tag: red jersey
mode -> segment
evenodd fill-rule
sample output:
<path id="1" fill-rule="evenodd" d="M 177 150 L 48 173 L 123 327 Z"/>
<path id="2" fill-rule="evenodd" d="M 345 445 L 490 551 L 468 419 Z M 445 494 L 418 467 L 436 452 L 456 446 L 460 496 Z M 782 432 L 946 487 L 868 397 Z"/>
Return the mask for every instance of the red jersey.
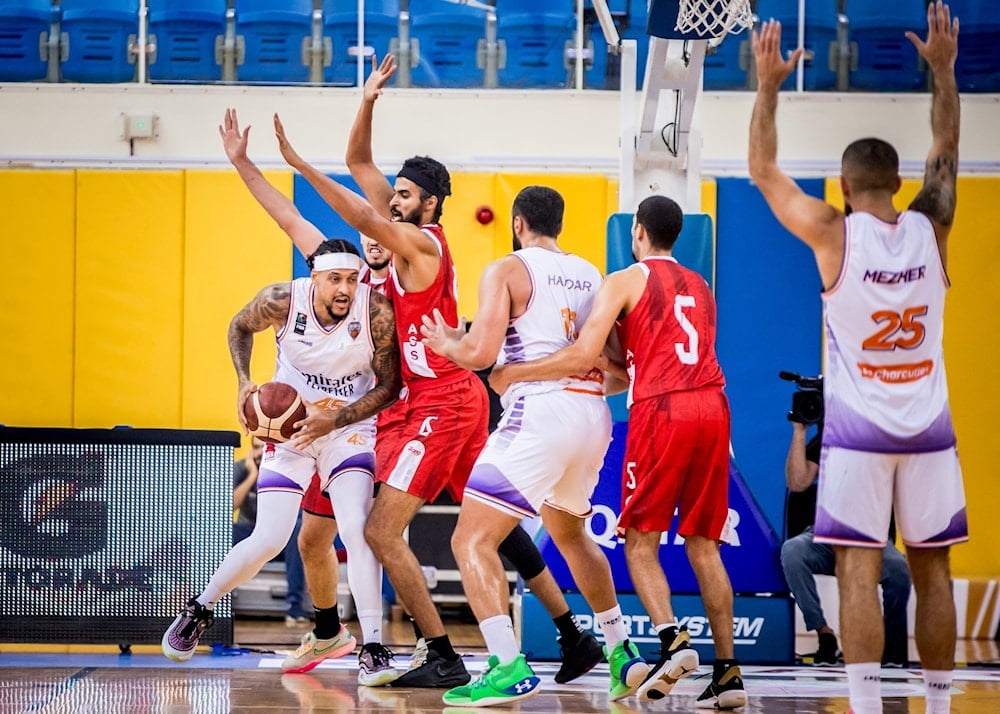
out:
<path id="1" fill-rule="evenodd" d="M 441 225 L 429 224 L 420 227 L 422 231 L 435 241 L 439 249 L 441 259 L 438 273 L 431 285 L 420 292 L 405 291 L 401 285 L 392 262 L 385 292 L 393 303 L 402 361 L 402 374 L 404 385 L 412 390 L 428 384 L 430 379 L 450 382 L 465 378 L 470 373 L 424 347 L 420 330 L 423 315 L 432 316 L 436 307 L 449 325 L 458 325 L 457 292 L 457 278 L 453 261 Z"/>
<path id="2" fill-rule="evenodd" d="M 676 260 L 667 256 L 645 258 L 639 265 L 647 275 L 647 282 L 642 296 L 633 310 L 618 323 L 618 332 L 625 353 L 630 382 L 629 403 L 668 393 L 710 387 L 722 387 L 726 384 L 715 351 L 717 321 L 716 304 L 708 284 L 699 274 L 678 264 Z"/>

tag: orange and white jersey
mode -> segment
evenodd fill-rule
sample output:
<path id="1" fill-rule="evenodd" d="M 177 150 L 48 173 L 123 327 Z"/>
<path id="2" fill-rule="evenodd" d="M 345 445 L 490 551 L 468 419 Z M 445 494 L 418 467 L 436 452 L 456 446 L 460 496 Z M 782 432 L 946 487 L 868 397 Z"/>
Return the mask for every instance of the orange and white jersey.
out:
<path id="1" fill-rule="evenodd" d="M 868 213 L 856 212 L 845 218 L 844 261 L 836 284 L 823 295 L 827 340 L 827 369 L 824 380 L 825 404 L 824 445 L 882 453 L 914 453 L 938 451 L 955 445 L 955 437 L 951 419 L 942 344 L 945 295 L 948 285 L 931 223 L 923 213 L 907 211 L 900 214 L 895 223 L 886 223 Z"/>
<path id="2" fill-rule="evenodd" d="M 371 287 L 360 282 L 349 312 L 340 322 L 329 328 L 322 325 L 315 314 L 312 278 L 300 278 L 293 280 L 288 316 L 284 325 L 276 335 L 278 351 L 274 380 L 287 383 L 296 388 L 303 399 L 316 403 L 323 408 L 336 409 L 355 401 L 374 387 L 375 379 L 372 363 L 374 348 L 371 334 L 370 305 Z"/>
<path id="3" fill-rule="evenodd" d="M 509 323 L 500 361 L 507 363 L 530 361 L 549 355 L 574 342 L 591 311 L 596 293 L 603 279 L 598 269 L 582 258 L 571 254 L 555 252 L 538 247 L 528 247 L 512 254 L 526 266 L 531 282 L 531 294 L 524 313 Z M 566 389 L 603 396 L 603 374 L 596 369 L 585 375 L 576 375 L 558 380 L 513 383 L 502 397 L 504 406 L 515 401 L 518 397 Z"/>

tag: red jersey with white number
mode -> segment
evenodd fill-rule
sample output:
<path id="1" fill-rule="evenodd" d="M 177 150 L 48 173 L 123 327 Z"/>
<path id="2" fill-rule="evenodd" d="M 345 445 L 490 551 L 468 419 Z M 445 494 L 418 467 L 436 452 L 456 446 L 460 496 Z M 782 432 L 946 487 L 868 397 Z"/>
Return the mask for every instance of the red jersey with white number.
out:
<path id="1" fill-rule="evenodd" d="M 630 383 L 629 390 L 629 404 L 667 393 L 711 387 L 722 387 L 726 384 L 715 353 L 717 321 L 715 300 L 707 283 L 699 274 L 678 264 L 676 260 L 668 256 L 651 256 L 638 263 L 638 268 L 646 274 L 646 283 L 643 294 L 633 310 L 618 323 L 618 332 L 625 354 Z"/>
<path id="2" fill-rule="evenodd" d="M 458 325 L 457 290 L 457 277 L 453 261 L 445 239 L 443 228 L 437 224 L 428 224 L 420 227 L 422 231 L 434 241 L 441 257 L 438 274 L 430 286 L 420 292 L 406 291 L 401 285 L 393 263 L 390 263 L 390 272 L 385 291 L 394 307 L 398 338 L 400 344 L 403 382 L 411 390 L 425 385 L 428 380 L 444 380 L 435 383 L 449 382 L 464 378 L 471 373 L 447 359 L 434 353 L 423 345 L 420 329 L 423 315 L 432 316 L 435 308 L 439 310 L 449 325 Z"/>

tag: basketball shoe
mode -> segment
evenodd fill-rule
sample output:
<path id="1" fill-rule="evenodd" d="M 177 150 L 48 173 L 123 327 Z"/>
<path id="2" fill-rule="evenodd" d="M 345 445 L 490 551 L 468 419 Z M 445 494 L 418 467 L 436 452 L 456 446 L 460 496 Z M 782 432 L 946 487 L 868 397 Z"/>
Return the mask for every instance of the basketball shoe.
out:
<path id="1" fill-rule="evenodd" d="M 428 649 L 424 663 L 412 668 L 389 684 L 393 687 L 422 688 L 451 688 L 466 684 L 472 679 L 460 657 L 452 661 L 446 659 L 433 649 Z"/>
<path id="2" fill-rule="evenodd" d="M 594 635 L 589 632 L 582 632 L 578 640 L 572 645 L 565 645 L 562 637 L 558 638 L 561 653 L 562 663 L 554 678 L 555 682 L 565 684 L 581 676 L 595 667 L 603 658 L 603 650 Z"/>
<path id="3" fill-rule="evenodd" d="M 442 698 L 445 704 L 451 706 L 459 706 L 482 707 L 500 704 L 507 704 L 530 697 L 538 693 L 540 680 L 527 663 L 524 655 L 520 654 L 511 662 L 502 666 L 497 655 L 490 655 L 487 666 L 478 679 L 469 684 L 456 687 L 444 693 Z"/>
<path id="4" fill-rule="evenodd" d="M 202 632 L 211 626 L 214 620 L 213 611 L 205 607 L 192 598 L 186 605 L 163 635 L 161 646 L 165 656 L 175 661 L 182 662 L 191 659 L 196 649 Z"/>
<path id="5" fill-rule="evenodd" d="M 713 673 L 712 681 L 696 701 L 697 708 L 728 710 L 744 707 L 747 703 L 747 696 L 745 691 L 740 668 L 736 660 L 728 660 L 724 661 L 716 660 Z"/>
<path id="6" fill-rule="evenodd" d="M 386 685 L 399 677 L 400 673 L 392 666 L 391 661 L 395 656 L 392 652 L 380 643 L 367 643 L 362 646 L 359 657 L 358 685 L 370 687 L 378 687 Z"/>
<path id="7" fill-rule="evenodd" d="M 611 701 L 617 701 L 633 694 L 644 681 L 650 669 L 648 665 L 639 654 L 637 648 L 628 639 L 615 645 L 610 651 L 605 645 L 604 652 L 609 664 L 610 676 L 610 684 L 609 691 Z"/>
<path id="8" fill-rule="evenodd" d="M 672 628 L 674 635 L 670 644 L 662 652 L 660 658 L 650 671 L 645 680 L 638 688 L 637 693 L 640 700 L 658 700 L 668 695 L 676 683 L 696 670 L 699 664 L 698 652 L 690 646 L 690 638 L 687 628 L 683 626 L 679 628 Z"/>
<path id="9" fill-rule="evenodd" d="M 302 638 L 300 646 L 282 662 L 282 669 L 288 673 L 301 673 L 310 671 L 325 659 L 337 658 L 352 652 L 357 644 L 355 639 L 343 624 L 334 638 L 318 640 L 312 630 L 305 634 Z"/>

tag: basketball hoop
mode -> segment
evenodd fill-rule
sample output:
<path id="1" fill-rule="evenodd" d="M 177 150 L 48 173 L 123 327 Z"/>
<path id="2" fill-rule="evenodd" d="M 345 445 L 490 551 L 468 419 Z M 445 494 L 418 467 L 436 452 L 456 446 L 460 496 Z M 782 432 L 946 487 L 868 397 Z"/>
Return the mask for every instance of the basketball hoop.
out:
<path id="1" fill-rule="evenodd" d="M 676 28 L 681 33 L 693 33 L 706 38 L 720 39 L 727 34 L 737 34 L 743 30 L 752 26 L 752 13 L 749 0 L 680 0 Z"/>

